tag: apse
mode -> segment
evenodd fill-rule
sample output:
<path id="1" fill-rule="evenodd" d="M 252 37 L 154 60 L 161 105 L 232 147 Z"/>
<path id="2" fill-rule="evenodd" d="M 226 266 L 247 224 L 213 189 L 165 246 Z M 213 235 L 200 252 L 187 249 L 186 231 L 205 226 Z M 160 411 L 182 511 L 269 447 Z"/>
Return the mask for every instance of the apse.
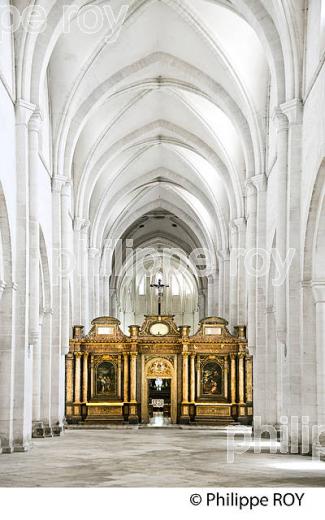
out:
<path id="1" fill-rule="evenodd" d="M 162 314 L 174 314 L 176 323 L 180 326 L 189 325 L 193 331 L 198 327 L 199 320 L 205 315 L 208 298 L 208 285 L 206 273 L 202 273 L 202 265 L 195 265 L 193 252 L 200 251 L 200 241 L 188 224 L 174 214 L 162 209 L 158 209 L 146 213 L 127 229 L 121 240 L 117 242 L 112 259 L 112 272 L 110 282 L 112 288 L 110 305 L 112 312 L 121 322 L 122 329 L 127 333 L 129 324 L 141 325 L 145 315 L 158 314 L 157 303 L 157 289 L 152 286 L 160 282 L 164 287 L 161 309 Z"/>

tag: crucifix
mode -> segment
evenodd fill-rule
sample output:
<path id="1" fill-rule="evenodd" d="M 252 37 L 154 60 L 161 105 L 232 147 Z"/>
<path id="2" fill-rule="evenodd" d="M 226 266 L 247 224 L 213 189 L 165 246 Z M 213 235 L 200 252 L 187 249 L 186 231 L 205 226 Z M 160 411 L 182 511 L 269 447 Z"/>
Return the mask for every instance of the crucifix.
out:
<path id="1" fill-rule="evenodd" d="M 158 283 L 151 284 L 150 287 L 152 288 L 156 288 L 158 292 L 158 316 L 162 316 L 161 315 L 162 298 L 164 293 L 164 288 L 168 288 L 169 286 L 162 283 L 161 279 L 158 279 Z"/>

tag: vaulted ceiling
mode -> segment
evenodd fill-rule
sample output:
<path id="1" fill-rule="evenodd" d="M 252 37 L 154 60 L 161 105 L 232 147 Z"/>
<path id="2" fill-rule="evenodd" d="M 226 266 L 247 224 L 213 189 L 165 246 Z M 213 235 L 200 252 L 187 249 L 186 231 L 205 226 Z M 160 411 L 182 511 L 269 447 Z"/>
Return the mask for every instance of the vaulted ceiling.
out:
<path id="1" fill-rule="evenodd" d="M 229 221 L 245 216 L 245 184 L 248 177 L 267 171 L 265 151 L 270 134 L 275 131 L 268 113 L 269 101 L 274 106 L 299 95 L 295 80 L 300 64 L 300 52 L 292 35 L 298 24 L 294 14 L 294 2 L 259 0 L 115 0 L 109 3 L 116 19 L 123 14 L 123 24 L 116 27 L 113 39 L 107 24 L 93 34 L 87 34 L 81 30 L 79 16 L 85 16 L 88 2 L 73 2 L 79 8 L 66 35 L 62 31 L 62 9 L 64 1 L 40 1 L 48 13 L 46 30 L 24 42 L 24 55 L 31 55 L 31 70 L 22 68 L 20 86 L 21 95 L 42 106 L 44 81 L 48 77 L 52 124 L 53 162 L 54 174 L 73 179 L 74 216 L 90 220 L 90 245 L 101 249 L 106 238 L 121 238 L 135 222 L 136 238 L 140 243 L 150 239 L 150 234 L 167 238 L 168 232 L 157 226 L 137 226 L 142 217 L 154 211 L 165 212 L 182 222 L 188 232 L 182 232 L 184 250 L 192 242 L 217 251 L 228 248 Z M 91 2 L 100 6 L 106 2 Z"/>

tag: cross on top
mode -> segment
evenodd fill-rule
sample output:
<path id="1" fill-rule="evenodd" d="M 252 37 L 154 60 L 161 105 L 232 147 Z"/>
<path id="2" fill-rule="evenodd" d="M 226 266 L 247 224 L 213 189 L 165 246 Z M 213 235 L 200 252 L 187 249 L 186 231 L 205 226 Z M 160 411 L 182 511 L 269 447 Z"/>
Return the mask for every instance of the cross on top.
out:
<path id="1" fill-rule="evenodd" d="M 161 306 L 164 288 L 168 288 L 170 286 L 162 283 L 161 279 L 158 279 L 158 283 L 150 284 L 151 289 L 152 288 L 156 288 L 158 291 L 158 314 L 160 317 L 161 313 Z"/>

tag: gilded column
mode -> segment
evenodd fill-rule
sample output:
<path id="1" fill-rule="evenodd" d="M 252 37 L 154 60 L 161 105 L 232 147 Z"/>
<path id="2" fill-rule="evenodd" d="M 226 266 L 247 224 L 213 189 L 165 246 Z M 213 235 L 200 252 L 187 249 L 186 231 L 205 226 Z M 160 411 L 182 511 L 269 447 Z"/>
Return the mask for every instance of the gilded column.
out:
<path id="1" fill-rule="evenodd" d="M 182 357 L 183 355 L 183 359 L 182 382 L 183 382 L 182 389 L 182 393 L 183 397 L 182 402 L 182 410 L 180 422 L 184 424 L 185 422 L 185 424 L 189 423 L 189 406 L 188 402 L 189 394 L 188 389 L 189 391 L 188 385 L 189 387 L 188 374 L 188 361 L 189 353 L 187 352 L 183 352 Z"/>
<path id="2" fill-rule="evenodd" d="M 231 401 L 232 403 L 236 403 L 236 354 L 232 353 L 230 356 L 231 360 Z"/>
<path id="3" fill-rule="evenodd" d="M 67 415 L 69 415 L 68 408 L 69 404 L 71 405 L 73 401 L 73 387 L 74 381 L 73 374 L 74 358 L 73 354 L 69 352 L 66 357 L 66 393 L 67 411 Z"/>
<path id="4" fill-rule="evenodd" d="M 129 423 L 138 423 L 137 406 L 136 396 L 137 380 L 137 352 L 131 352 L 130 371 L 130 381 L 131 385 L 130 388 L 130 408 Z"/>
<path id="5" fill-rule="evenodd" d="M 245 400 L 244 399 L 244 360 L 245 354 L 241 351 L 238 356 L 239 358 L 239 402 L 240 404 L 244 404 Z"/>
<path id="6" fill-rule="evenodd" d="M 228 399 L 228 389 L 229 371 L 229 362 L 227 358 L 228 357 L 225 357 L 224 366 L 224 395 L 225 399 Z"/>
<path id="7" fill-rule="evenodd" d="M 246 371 L 246 399 L 247 403 L 252 403 L 253 399 L 253 360 L 252 356 L 246 356 L 246 361 L 245 365 Z"/>
<path id="8" fill-rule="evenodd" d="M 80 393 L 81 373 L 81 355 L 83 355 L 79 352 L 75 352 L 75 373 L 74 384 L 75 388 L 74 399 L 75 404 L 80 404 Z"/>
<path id="9" fill-rule="evenodd" d="M 198 399 L 200 396 L 200 392 L 201 374 L 200 356 L 200 355 L 198 353 L 197 357 L 196 370 L 196 374 L 197 380 L 196 378 L 197 388 L 197 395 Z"/>
<path id="10" fill-rule="evenodd" d="M 124 387 L 123 396 L 124 402 L 128 402 L 129 400 L 129 355 L 126 353 L 124 353 Z"/>
<path id="11" fill-rule="evenodd" d="M 90 391 L 91 398 L 93 397 L 94 393 L 94 360 L 93 355 L 91 355 L 90 368 L 90 376 L 91 380 L 90 385 L 91 386 Z"/>
<path id="12" fill-rule="evenodd" d="M 121 399 L 122 393 L 122 380 L 121 361 L 121 355 L 119 355 L 118 358 L 118 398 Z"/>
<path id="13" fill-rule="evenodd" d="M 195 354 L 191 354 L 190 363 L 190 400 L 192 403 L 195 402 L 195 359 L 196 355 Z"/>
<path id="14" fill-rule="evenodd" d="M 83 358 L 83 370 L 82 389 L 82 401 L 87 404 L 88 398 L 88 353 L 84 353 Z"/>
<path id="15" fill-rule="evenodd" d="M 183 403 L 188 403 L 188 358 L 189 354 L 186 352 L 184 352 L 183 355 Z"/>

